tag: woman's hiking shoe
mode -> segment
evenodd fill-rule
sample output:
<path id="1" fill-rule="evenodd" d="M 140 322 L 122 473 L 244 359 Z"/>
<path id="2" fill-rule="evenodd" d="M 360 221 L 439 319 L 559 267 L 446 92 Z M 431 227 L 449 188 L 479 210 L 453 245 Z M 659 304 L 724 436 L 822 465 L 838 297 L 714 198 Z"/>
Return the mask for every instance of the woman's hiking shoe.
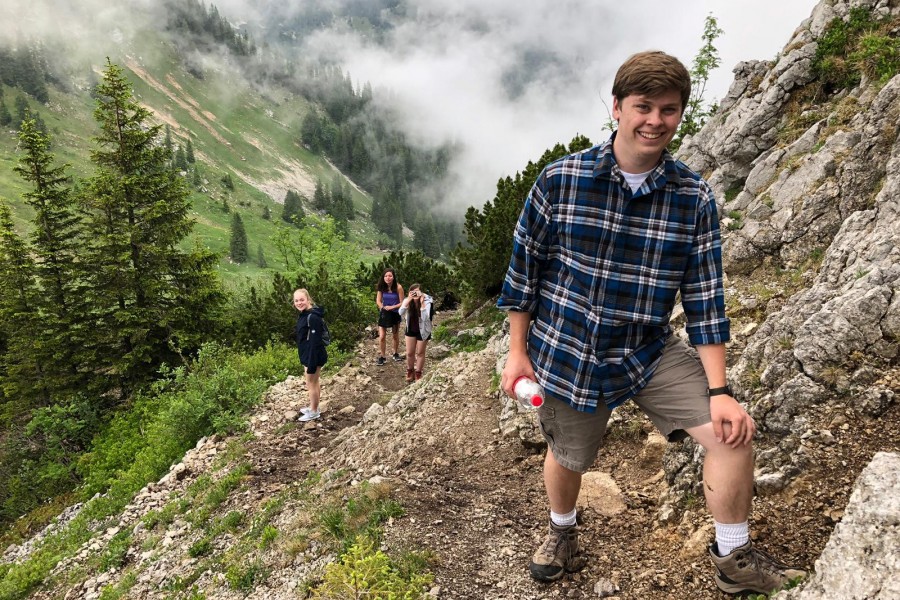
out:
<path id="1" fill-rule="evenodd" d="M 548 535 L 533 556 L 529 565 L 531 576 L 538 581 L 549 582 L 557 580 L 567 572 L 576 572 L 586 565 L 586 557 L 578 556 L 579 550 L 577 525 L 567 526 L 557 526 L 551 522 Z"/>
<path id="2" fill-rule="evenodd" d="M 392 358 L 393 358 L 394 361 L 399 362 L 403 361 L 406 359 L 405 358 L 400 356 L 398 353 L 394 353 Z"/>
<path id="3" fill-rule="evenodd" d="M 408 382 L 412 382 L 415 380 L 414 371 L 413 369 L 407 369 L 406 376 L 406 381 Z"/>
<path id="4" fill-rule="evenodd" d="M 377 363 L 376 361 L 377 366 L 381 366 L 385 365 L 386 361 L 386 360 L 384 356 L 381 356 L 377 359 Z"/>
<path id="5" fill-rule="evenodd" d="M 421 379 L 422 377 L 422 371 L 415 371 L 415 379 L 416 381 Z"/>
<path id="6" fill-rule="evenodd" d="M 319 419 L 321 415 L 319 411 L 306 410 L 298 419 L 301 422 L 306 422 L 314 420 Z"/>
<path id="7" fill-rule="evenodd" d="M 729 594 L 747 594 L 752 593 L 769 594 L 780 589 L 794 579 L 806 577 L 807 571 L 790 567 L 779 562 L 769 555 L 752 547 L 752 541 L 734 549 L 729 555 L 723 557 L 718 555 L 718 547 L 714 542 L 709 548 L 709 554 L 716 568 L 715 582 L 720 590 Z"/>

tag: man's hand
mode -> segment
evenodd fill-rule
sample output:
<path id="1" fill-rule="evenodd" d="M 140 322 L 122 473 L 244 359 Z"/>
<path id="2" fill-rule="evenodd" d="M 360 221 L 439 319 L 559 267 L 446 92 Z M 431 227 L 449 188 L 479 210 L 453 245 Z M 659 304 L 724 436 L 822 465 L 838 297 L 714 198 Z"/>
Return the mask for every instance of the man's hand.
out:
<path id="1" fill-rule="evenodd" d="M 756 432 L 756 426 L 754 420 L 734 398 L 724 394 L 710 397 L 710 411 L 716 440 L 733 448 L 750 443 Z"/>
<path id="2" fill-rule="evenodd" d="M 507 395 L 514 398 L 515 394 L 513 390 L 513 385 L 518 378 L 524 376 L 534 380 L 536 379 L 530 358 L 526 352 L 519 352 L 511 351 L 508 357 L 501 375 L 501 387 Z"/>

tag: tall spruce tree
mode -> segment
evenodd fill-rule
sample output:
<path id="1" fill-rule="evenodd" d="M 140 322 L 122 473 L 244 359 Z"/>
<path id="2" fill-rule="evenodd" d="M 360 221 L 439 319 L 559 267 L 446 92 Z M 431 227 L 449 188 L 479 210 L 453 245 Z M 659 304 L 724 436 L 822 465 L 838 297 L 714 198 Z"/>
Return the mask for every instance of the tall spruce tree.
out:
<path id="1" fill-rule="evenodd" d="M 267 262 L 265 258 L 262 244 L 258 244 L 257 253 L 257 257 L 256 261 L 258 266 L 261 268 L 267 268 L 268 266 Z"/>
<path id="2" fill-rule="evenodd" d="M 196 159 L 194 154 L 193 145 L 191 139 L 189 138 L 186 143 L 186 150 L 185 148 L 186 155 L 186 159 L 187 163 L 194 164 Z"/>
<path id="3" fill-rule="evenodd" d="M 53 166 L 54 158 L 49 151 L 50 139 L 32 118 L 23 122 L 19 135 L 19 146 L 23 153 L 18 165 L 14 169 L 32 188 L 24 194 L 25 201 L 34 209 L 34 226 L 31 243 L 37 279 L 42 293 L 34 299 L 37 310 L 41 316 L 39 326 L 29 333 L 33 341 L 34 351 L 40 354 L 45 365 L 46 387 L 56 393 L 76 392 L 87 379 L 79 353 L 92 329 L 88 321 L 88 310 L 84 302 L 84 289 L 79 256 L 83 241 L 81 235 L 81 218 L 68 185 L 67 165 Z"/>
<path id="4" fill-rule="evenodd" d="M 175 168 L 180 171 L 188 171 L 188 163 L 185 151 L 183 147 L 179 145 L 175 153 L 174 164 Z"/>
<path id="5" fill-rule="evenodd" d="M 5 343 L 5 351 L 0 358 L 0 374 L 4 397 L 14 403 L 13 411 L 21 414 L 36 406 L 47 406 L 51 400 L 50 392 L 45 385 L 44 372 L 46 365 L 43 358 L 46 353 L 35 351 L 30 334 L 39 326 L 36 301 L 39 294 L 35 278 L 35 267 L 28 244 L 16 233 L 10 209 L 5 203 L 0 202 L 0 327 Z"/>
<path id="6" fill-rule="evenodd" d="M 302 205 L 302 198 L 298 193 L 293 190 L 288 190 L 285 197 L 281 218 L 288 223 L 299 225 L 305 215 Z"/>
<path id="7" fill-rule="evenodd" d="M 160 141 L 160 126 L 150 126 L 150 112 L 138 104 L 121 68 L 109 62 L 97 89 L 98 103 L 94 116 L 101 130 L 95 141 L 97 148 L 90 154 L 98 170 L 88 182 L 85 202 L 91 211 L 86 223 L 89 258 L 89 299 L 98 319 L 90 348 L 95 368 L 110 375 L 107 388 L 126 396 L 163 364 L 183 361 L 184 353 L 195 349 L 214 331 L 215 313 L 222 298 L 221 286 L 214 269 L 216 256 L 198 247 L 187 253 L 178 248 L 192 228 L 188 188 L 169 168 L 170 152 Z"/>
<path id="8" fill-rule="evenodd" d="M 12 116 L 4 100 L 0 97 L 0 126 L 9 126 L 12 122 Z"/>
<path id="9" fill-rule="evenodd" d="M 317 179 L 313 197 L 313 205 L 315 209 L 329 213 L 330 213 L 330 202 L 329 195 L 325 189 L 324 185 L 320 179 Z"/>
<path id="10" fill-rule="evenodd" d="M 231 225 L 230 246 L 230 256 L 233 261 L 239 263 L 243 263 L 247 261 L 249 256 L 248 241 L 246 231 L 241 217 L 238 212 L 234 212 Z"/>

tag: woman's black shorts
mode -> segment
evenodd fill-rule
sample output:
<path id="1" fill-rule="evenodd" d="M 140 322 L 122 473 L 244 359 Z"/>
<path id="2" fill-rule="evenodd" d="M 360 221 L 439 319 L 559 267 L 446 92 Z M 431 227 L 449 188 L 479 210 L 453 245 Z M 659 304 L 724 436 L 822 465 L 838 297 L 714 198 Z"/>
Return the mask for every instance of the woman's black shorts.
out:
<path id="1" fill-rule="evenodd" d="M 399 325 L 401 318 L 399 312 L 395 311 L 389 311 L 381 310 L 379 315 L 378 326 L 387 329 Z"/>

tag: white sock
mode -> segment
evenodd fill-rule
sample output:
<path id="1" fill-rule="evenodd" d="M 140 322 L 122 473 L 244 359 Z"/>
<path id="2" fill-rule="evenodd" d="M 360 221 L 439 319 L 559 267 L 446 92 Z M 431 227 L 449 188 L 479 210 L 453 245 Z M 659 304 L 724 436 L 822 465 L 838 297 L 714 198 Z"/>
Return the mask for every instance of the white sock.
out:
<path id="1" fill-rule="evenodd" d="M 576 509 L 574 509 L 570 512 L 565 514 L 561 514 L 550 511 L 550 516 L 551 522 L 558 526 L 562 527 L 571 526 L 576 524 Z"/>
<path id="2" fill-rule="evenodd" d="M 715 521 L 716 541 L 719 556 L 725 556 L 729 554 L 736 548 L 745 545 L 749 540 L 749 525 L 747 521 L 735 524 L 725 524 Z"/>

